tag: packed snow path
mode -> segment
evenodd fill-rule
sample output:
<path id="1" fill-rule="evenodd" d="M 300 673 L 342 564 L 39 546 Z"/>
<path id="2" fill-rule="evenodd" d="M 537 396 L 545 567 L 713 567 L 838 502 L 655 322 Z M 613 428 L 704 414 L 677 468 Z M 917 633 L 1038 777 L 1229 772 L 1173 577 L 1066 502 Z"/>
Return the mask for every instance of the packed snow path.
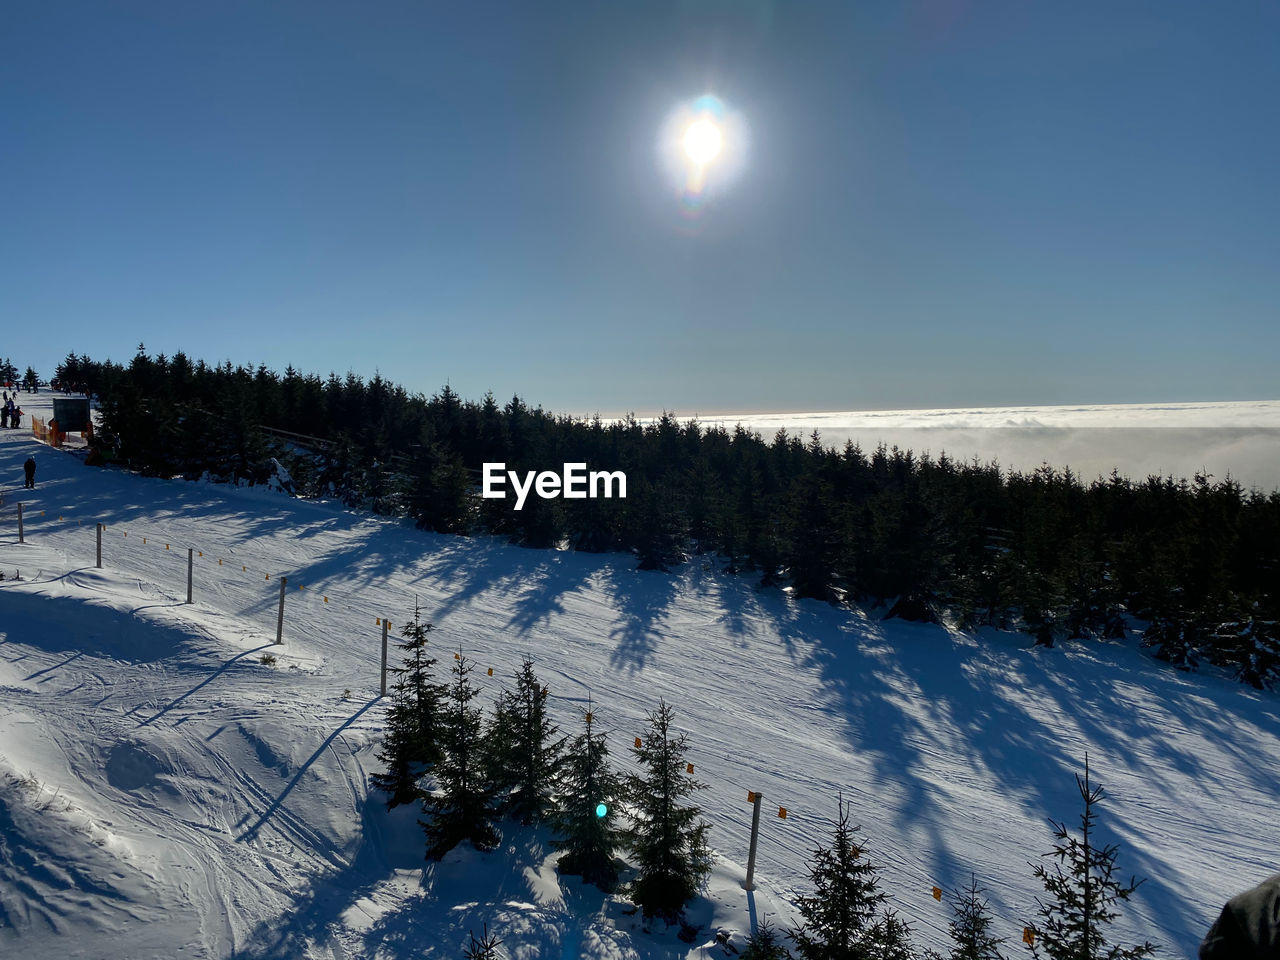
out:
<path id="1" fill-rule="evenodd" d="M 1115 932 L 1122 940 L 1157 939 L 1165 956 L 1189 957 L 1223 900 L 1276 870 L 1280 754 L 1277 699 L 1220 677 L 1177 674 L 1126 643 L 1034 649 L 1025 636 L 987 632 L 978 640 L 930 626 L 873 621 L 815 601 L 796 602 L 696 559 L 672 575 L 636 572 L 629 557 L 524 550 L 492 540 L 427 535 L 406 525 L 257 491 L 129 476 L 37 444 L 26 430 L 0 432 L 0 815 L 0 952 L 33 957 L 453 957 L 486 922 L 510 957 L 698 957 L 721 928 L 738 944 L 766 912 L 782 927 L 797 917 L 788 899 L 807 891 L 804 861 L 827 836 L 838 790 L 850 800 L 891 897 L 914 928 L 918 945 L 942 947 L 950 908 L 929 895 L 979 877 L 1013 956 L 1038 892 L 1028 865 L 1050 846 L 1047 818 L 1077 820 L 1073 775 L 1086 755 L 1110 798 L 1101 809 L 1103 838 L 1121 842 L 1121 870 L 1147 877 Z M 646 712 L 665 696 L 688 735 L 718 864 L 706 897 L 689 911 L 700 932 L 691 946 L 661 926 L 647 933 L 624 902 L 556 876 L 547 835 L 513 828 L 496 854 L 457 850 L 439 865 L 425 865 L 414 810 L 388 814 L 367 787 L 380 732 L 378 616 L 403 623 L 416 601 L 433 624 L 442 670 L 458 646 L 478 663 L 487 702 L 528 654 L 550 687 L 557 721 L 571 734 L 589 694 L 623 769 Z M 752 788 L 766 795 L 755 895 L 743 892 Z M 288 575 L 283 647 L 274 647 L 280 575 Z M 21 463 L 37 453 L 37 489 L 21 490 Z M 194 605 L 185 605 L 187 548 L 195 549 Z M 94 523 L 105 522 L 103 570 L 94 568 Z M 27 543 L 17 544 L 15 501 L 23 501 Z M 48 406 L 44 394 L 22 404 L 29 414 Z"/>

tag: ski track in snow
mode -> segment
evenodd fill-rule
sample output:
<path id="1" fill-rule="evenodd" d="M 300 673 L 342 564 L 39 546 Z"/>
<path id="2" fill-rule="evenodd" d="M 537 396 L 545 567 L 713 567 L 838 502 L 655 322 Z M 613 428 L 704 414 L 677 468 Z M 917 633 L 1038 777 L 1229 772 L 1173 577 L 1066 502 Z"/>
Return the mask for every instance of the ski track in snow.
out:
<path id="1" fill-rule="evenodd" d="M 934 883 L 948 890 L 978 874 L 1012 955 L 1038 894 L 1028 865 L 1050 846 L 1048 818 L 1077 820 L 1074 780 L 1086 753 L 1109 798 L 1100 811 L 1103 836 L 1121 842 L 1121 870 L 1147 877 L 1114 931 L 1120 940 L 1157 939 L 1165 956 L 1189 957 L 1223 900 L 1274 871 L 1280 745 L 1276 698 L 1213 675 L 1182 675 L 1150 660 L 1130 642 L 1033 649 L 1027 637 L 989 632 L 978 640 L 930 626 L 878 621 L 816 602 L 795 602 L 697 558 L 670 575 L 634 571 L 631 558 L 524 550 L 494 541 L 429 535 L 395 522 L 257 492 L 97 471 L 14 430 L 0 434 L 0 478 L 21 478 L 21 462 L 34 450 L 40 465 L 34 492 L 5 485 L 0 515 L 0 885 L 0 951 L 31 957 L 453 957 L 486 922 L 509 957 L 671 958 L 726 955 L 711 939 L 723 927 L 738 944 L 766 913 L 781 929 L 798 917 L 789 901 L 807 890 L 805 859 L 829 835 L 838 791 L 849 801 L 889 894 L 924 946 L 943 947 L 950 908 L 929 896 Z M 558 884 L 546 832 L 509 829 L 498 852 L 453 851 L 441 864 L 424 865 L 416 810 L 391 812 L 368 789 L 385 705 L 376 697 L 381 615 L 400 628 L 416 599 L 431 622 L 441 671 L 460 644 L 489 703 L 527 654 L 551 689 L 555 719 L 571 734 L 590 695 L 618 767 L 633 770 L 629 747 L 660 696 L 675 706 L 677 728 L 687 733 L 718 865 L 704 897 L 689 908 L 699 936 L 691 946 L 574 879 Z M 754 895 L 742 891 L 749 836 L 749 788 L 765 793 Z M 280 574 L 289 576 L 283 647 L 274 641 Z M 186 548 L 195 548 L 194 605 L 185 605 Z M 94 522 L 105 521 L 103 570 L 94 569 Z M 17 544 L 14 499 L 25 502 L 28 543 Z M 23 406 L 40 415 L 46 394 Z"/>

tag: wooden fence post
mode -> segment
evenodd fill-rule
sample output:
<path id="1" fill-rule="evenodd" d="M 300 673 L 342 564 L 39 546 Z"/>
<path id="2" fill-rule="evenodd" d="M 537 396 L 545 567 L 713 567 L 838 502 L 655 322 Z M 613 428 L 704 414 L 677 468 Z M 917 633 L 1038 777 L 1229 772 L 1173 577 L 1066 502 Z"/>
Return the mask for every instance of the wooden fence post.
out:
<path id="1" fill-rule="evenodd" d="M 388 633 L 388 622 L 385 616 L 382 620 L 381 655 L 381 681 L 380 696 L 386 696 L 387 688 Z"/>
<path id="2" fill-rule="evenodd" d="M 193 604 L 193 548 L 188 548 L 187 593 L 186 604 Z"/>
<path id="3" fill-rule="evenodd" d="M 99 521 L 96 525 L 96 567 L 102 569 L 102 540 L 103 524 Z"/>
<path id="4" fill-rule="evenodd" d="M 23 505 L 20 500 L 17 504 L 19 543 L 25 543 L 23 515 Z"/>
<path id="5" fill-rule="evenodd" d="M 282 576 L 280 579 L 280 591 L 278 615 L 276 644 L 282 644 L 283 616 L 284 616 L 285 596 L 287 581 L 287 577 Z"/>
<path id="6" fill-rule="evenodd" d="M 757 843 L 762 796 L 761 792 L 753 792 L 754 800 L 748 862 L 745 885 L 745 890 L 749 892 L 754 890 L 753 881 L 757 848 Z"/>

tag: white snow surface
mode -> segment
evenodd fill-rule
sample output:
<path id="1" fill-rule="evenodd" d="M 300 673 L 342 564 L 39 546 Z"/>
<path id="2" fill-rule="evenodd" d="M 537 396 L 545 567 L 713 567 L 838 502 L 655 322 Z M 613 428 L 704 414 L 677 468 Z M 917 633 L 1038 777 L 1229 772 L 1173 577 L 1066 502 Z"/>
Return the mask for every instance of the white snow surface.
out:
<path id="1" fill-rule="evenodd" d="M 1039 892 L 1029 865 L 1051 846 L 1049 818 L 1077 820 L 1074 778 L 1086 755 L 1109 796 L 1100 813 L 1103 839 L 1121 843 L 1120 870 L 1147 877 L 1113 931 L 1119 941 L 1158 940 L 1163 956 L 1190 957 L 1224 900 L 1276 870 L 1280 752 L 1277 698 L 1219 676 L 1182 674 L 1150 660 L 1133 641 L 1035 649 L 1025 636 L 986 631 L 978 638 L 931 626 L 885 621 L 765 589 L 699 558 L 671 574 L 636 572 L 629 557 L 526 550 L 495 541 L 424 534 L 407 525 L 258 490 L 131 476 L 37 444 L 26 430 L 0 432 L 0 838 L 0 955 L 30 958 L 455 958 L 484 923 L 503 940 L 500 957 L 691 958 L 729 956 L 714 940 L 724 930 L 736 948 L 766 914 L 782 929 L 799 918 L 792 898 L 808 891 L 805 861 L 828 835 L 839 791 L 851 804 L 888 893 L 922 945 L 945 949 L 949 907 L 930 893 L 980 879 L 1012 957 Z M 402 624 L 417 601 L 433 624 L 443 669 L 457 646 L 477 661 L 486 703 L 528 654 L 550 687 L 555 718 L 571 733 L 589 693 L 620 767 L 632 770 L 628 747 L 660 696 L 675 706 L 677 727 L 688 734 L 717 865 L 705 893 L 687 912 L 698 932 L 691 945 L 660 923 L 646 926 L 623 899 L 557 875 L 549 835 L 505 823 L 502 848 L 486 855 L 464 847 L 428 865 L 415 809 L 388 811 L 369 786 L 386 702 L 378 698 L 379 616 Z M 743 891 L 750 821 L 749 788 L 765 794 L 755 893 Z M 280 576 L 288 575 L 283 645 L 274 647 Z M 21 463 L 36 452 L 37 489 L 21 490 Z M 194 604 L 185 604 L 187 548 L 194 549 Z M 105 522 L 102 570 L 95 567 L 95 523 Z M 17 543 L 16 502 L 24 503 L 26 544 Z M 44 394 L 22 405 L 39 414 Z"/>

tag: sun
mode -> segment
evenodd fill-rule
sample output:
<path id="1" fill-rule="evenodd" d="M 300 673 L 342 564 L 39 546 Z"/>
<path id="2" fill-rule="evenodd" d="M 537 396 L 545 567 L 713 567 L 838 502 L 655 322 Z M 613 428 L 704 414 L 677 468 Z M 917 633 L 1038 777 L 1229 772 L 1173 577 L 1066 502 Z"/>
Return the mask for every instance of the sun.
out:
<path id="1" fill-rule="evenodd" d="M 682 141 L 684 150 L 688 158 L 697 166 L 705 166 L 714 160 L 720 154 L 723 144 L 723 135 L 715 122 L 708 117 L 700 117 L 692 122 L 687 128 Z"/>

